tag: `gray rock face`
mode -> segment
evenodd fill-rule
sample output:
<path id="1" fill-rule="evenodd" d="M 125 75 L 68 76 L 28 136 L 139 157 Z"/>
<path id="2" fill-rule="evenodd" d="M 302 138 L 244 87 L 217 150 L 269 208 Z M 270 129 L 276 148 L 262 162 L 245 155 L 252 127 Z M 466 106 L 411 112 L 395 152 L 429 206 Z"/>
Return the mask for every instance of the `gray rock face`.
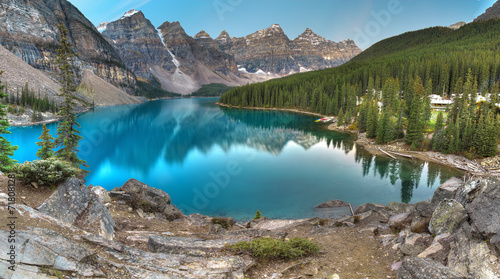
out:
<path id="1" fill-rule="evenodd" d="M 382 211 L 386 211 L 387 207 L 385 205 L 379 204 L 369 203 L 365 203 L 367 204 L 360 205 L 354 212 L 356 215 L 361 214 L 370 210 L 376 212 Z"/>
<path id="2" fill-rule="evenodd" d="M 392 202 L 391 201 L 387 207 L 388 209 L 396 214 L 400 214 L 403 213 L 408 212 L 414 209 L 415 205 L 404 203 Z"/>
<path id="3" fill-rule="evenodd" d="M 434 212 L 430 221 L 429 227 L 429 231 L 434 234 L 437 235 L 445 233 L 454 233 L 467 218 L 467 214 L 464 207 L 458 202 L 454 200 L 443 200 L 438 206 Z"/>
<path id="4" fill-rule="evenodd" d="M 489 183 L 484 190 L 481 195 L 465 207 L 473 224 L 480 232 L 491 237 L 500 234 L 500 183 Z"/>
<path id="5" fill-rule="evenodd" d="M 453 199 L 460 186 L 464 184 L 463 181 L 457 178 L 452 178 L 447 181 L 438 187 L 434 193 L 431 203 L 436 205 L 440 202 L 445 199 Z"/>
<path id="6" fill-rule="evenodd" d="M 254 73 L 260 70 L 266 73 L 270 72 L 276 74 L 287 74 L 304 71 L 322 69 L 340 65 L 344 63 L 361 52 L 361 51 L 352 40 L 347 40 L 337 43 L 328 40 L 314 33 L 311 29 L 307 28 L 302 34 L 292 41 L 287 36 L 279 25 L 274 24 L 268 28 L 260 30 L 245 37 L 238 38 L 234 37 L 230 37 L 226 30 L 222 32 L 219 37 L 215 39 L 220 49 L 234 56 L 238 65 L 245 69 L 249 72 Z"/>
<path id="7" fill-rule="evenodd" d="M 125 68 L 121 59 L 116 51 L 101 35 L 92 24 L 79 10 L 66 0 L 36 0 L 30 1 L 8 0 L 1 3 L 0 8 L 0 25 L 4 27 L 0 29 L 0 44 L 35 68 L 51 74 L 57 73 L 55 61 L 55 51 L 59 38 L 59 34 L 56 24 L 62 22 L 68 30 L 69 40 L 78 56 L 73 63 L 79 69 L 88 69 L 105 80 L 119 87 L 134 88 L 136 80 L 132 72 Z M 82 72 L 78 71 L 78 76 L 82 77 Z M 29 86 L 37 86 L 34 84 Z"/>
<path id="8" fill-rule="evenodd" d="M 172 205 L 167 205 L 167 206 L 163 212 L 164 215 L 167 220 L 172 221 L 178 219 L 180 219 L 184 217 L 184 214 L 176 207 Z"/>
<path id="9" fill-rule="evenodd" d="M 331 208 L 342 207 L 349 206 L 349 204 L 343 201 L 339 200 L 333 200 L 321 204 L 315 207 L 318 208 Z"/>
<path id="10" fill-rule="evenodd" d="M 39 271 L 39 267 L 52 267 L 58 269 L 77 273 L 83 275 L 80 271 L 86 268 L 78 262 L 92 254 L 88 247 L 81 245 L 52 231 L 36 228 L 29 231 L 19 231 L 16 239 L 19 264 L 34 266 L 32 270 L 17 271 L 14 273 L 5 272 L 4 278 L 38 278 L 34 275 Z M 7 252 L 8 242 L 0 243 L 0 248 Z M 0 236 L 7 238 L 8 232 L 4 231 L 0 231 Z M 3 252 L 0 259 L 7 260 L 7 255 Z M 37 275 L 41 278 L 48 278 L 41 275 Z M 0 271 L 1 276 L 3 271 Z"/>
<path id="11" fill-rule="evenodd" d="M 421 259 L 417 257 L 410 258 L 406 258 L 399 269 L 397 275 L 398 279 L 465 279 L 466 277 L 459 273 L 451 269 L 446 267 L 439 263 L 426 259 Z"/>
<path id="12" fill-rule="evenodd" d="M 454 237 L 454 239 L 450 244 L 450 251 L 448 257 L 448 266 L 458 272 L 465 274 L 470 274 L 470 278 L 479 279 L 500 278 L 500 266 L 498 258 L 490 251 L 487 244 L 480 240 L 476 239 L 471 239 L 464 230 L 461 229 Z"/>
<path id="13" fill-rule="evenodd" d="M 393 216 L 390 218 L 389 219 L 388 224 L 390 228 L 394 231 L 403 229 L 403 228 L 411 223 L 412 218 L 409 212 L 405 213 L 404 213 Z"/>
<path id="14" fill-rule="evenodd" d="M 131 195 L 133 200 L 138 199 L 137 201 L 145 212 L 162 212 L 167 206 L 171 204 L 171 199 L 169 195 L 163 191 L 149 186 L 135 179 L 129 179 L 120 189 L 127 194 Z"/>
<path id="15" fill-rule="evenodd" d="M 484 21 L 493 19 L 500 18 L 500 3 L 498 0 L 493 6 L 489 8 L 481 15 L 474 19 L 474 22 L 480 21 Z"/>
<path id="16" fill-rule="evenodd" d="M 38 208 L 40 212 L 44 213 L 69 225 L 74 225 L 78 227 L 100 235 L 109 239 L 113 239 L 115 223 L 106 207 L 100 201 L 96 194 L 83 185 L 82 181 L 76 178 L 72 178 L 59 186 L 58 190 L 53 194 Z"/>
<path id="17" fill-rule="evenodd" d="M 177 237 L 173 237 L 151 236 L 148 242 L 148 247 L 151 252 L 159 253 L 174 254 L 184 254 L 192 256 L 206 256 L 207 254 L 221 250 L 227 244 L 234 244 L 240 241 L 249 240 L 247 239 L 221 240 L 205 240 L 197 238 Z"/>
<path id="18" fill-rule="evenodd" d="M 99 198 L 99 199 L 103 204 L 111 202 L 111 199 L 107 190 L 100 186 L 96 186 L 92 188 L 92 190 Z"/>
<path id="19" fill-rule="evenodd" d="M 162 42 L 157 30 L 145 16 L 142 12 L 138 12 L 130 16 L 125 16 L 115 21 L 106 24 L 106 27 L 102 34 L 118 51 L 126 66 L 134 72 L 137 76 L 153 82 L 156 78 L 151 69 L 154 65 L 159 65 L 169 72 L 174 72 L 176 68 L 171 56 Z"/>

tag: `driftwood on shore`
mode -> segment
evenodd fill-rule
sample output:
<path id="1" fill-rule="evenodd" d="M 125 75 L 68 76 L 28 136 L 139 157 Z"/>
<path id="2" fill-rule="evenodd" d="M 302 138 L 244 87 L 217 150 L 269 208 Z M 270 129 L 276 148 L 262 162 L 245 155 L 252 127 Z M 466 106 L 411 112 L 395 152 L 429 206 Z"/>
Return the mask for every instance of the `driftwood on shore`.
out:
<path id="1" fill-rule="evenodd" d="M 403 154 L 391 151 L 391 153 L 396 155 L 409 158 L 413 159 L 415 158 L 411 155 Z"/>
<path id="2" fill-rule="evenodd" d="M 396 157 L 392 155 L 378 147 L 376 147 L 377 149 L 386 155 L 392 158 L 393 159 L 398 159 Z"/>

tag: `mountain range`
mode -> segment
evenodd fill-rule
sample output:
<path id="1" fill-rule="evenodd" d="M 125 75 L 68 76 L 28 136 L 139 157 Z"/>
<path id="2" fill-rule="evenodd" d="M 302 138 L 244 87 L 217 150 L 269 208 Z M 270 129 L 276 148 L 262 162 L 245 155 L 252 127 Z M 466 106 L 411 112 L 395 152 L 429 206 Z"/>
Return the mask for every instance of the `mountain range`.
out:
<path id="1" fill-rule="evenodd" d="M 116 21 L 100 24 L 97 28 L 74 6 L 66 0 L 5 0 L 0 6 L 0 51 L 6 49 L 18 58 L 8 56 L 13 62 L 9 65 L 19 65 L 30 66 L 31 75 L 38 76 L 37 80 L 49 79 L 57 83 L 59 70 L 55 62 L 56 52 L 59 42 L 59 33 L 55 24 L 61 22 L 68 29 L 69 39 L 77 56 L 72 62 L 76 72 L 76 81 L 80 86 L 77 95 L 85 102 L 100 105 L 115 104 L 104 91 L 110 91 L 121 96 L 119 103 L 137 102 L 133 95 L 144 95 L 144 90 L 154 91 L 153 96 L 164 96 L 169 92 L 188 94 L 197 90 L 204 84 L 218 83 L 234 86 L 258 82 L 299 72 L 333 67 L 342 64 L 362 51 L 350 39 L 336 44 L 315 34 L 309 29 L 293 41 L 288 38 L 278 24 L 242 38 L 231 37 L 224 30 L 218 38 L 212 39 L 204 30 L 193 37 L 187 35 L 179 22 L 166 22 L 155 28 L 141 11 L 132 10 Z M 4 75 L 2 79 L 8 86 L 9 92 L 13 92 L 29 80 L 20 75 Z M 57 86 L 41 86 L 30 84 L 32 88 L 57 100 Z M 16 67 L 2 70 L 18 71 Z M 90 85 L 98 87 L 89 91 Z"/>
<path id="2" fill-rule="evenodd" d="M 279 25 L 275 24 L 270 27 L 241 38 L 232 37 L 224 30 L 216 39 L 212 39 L 209 34 L 202 30 L 193 37 L 187 35 L 179 22 L 165 22 L 156 29 L 141 11 L 131 10 L 119 19 L 110 23 L 101 23 L 98 28 L 106 39 L 117 49 L 125 63 L 137 76 L 149 82 L 159 82 L 164 90 L 186 94 L 198 89 L 202 84 L 219 83 L 234 86 L 261 81 L 294 73 L 334 67 L 343 64 L 362 51 L 350 40 L 338 43 L 327 40 L 308 29 L 296 39 L 290 41 Z"/>

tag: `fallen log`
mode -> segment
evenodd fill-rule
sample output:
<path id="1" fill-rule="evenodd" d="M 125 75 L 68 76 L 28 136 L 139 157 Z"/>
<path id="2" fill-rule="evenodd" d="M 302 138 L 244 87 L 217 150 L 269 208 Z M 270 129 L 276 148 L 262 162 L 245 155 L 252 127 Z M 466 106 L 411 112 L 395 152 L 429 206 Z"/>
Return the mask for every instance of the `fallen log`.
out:
<path id="1" fill-rule="evenodd" d="M 409 158 L 414 159 L 414 157 L 410 155 L 403 154 L 391 151 L 391 153 L 396 155 Z"/>
<path id="2" fill-rule="evenodd" d="M 377 149 L 386 155 L 394 159 L 398 159 L 396 157 L 392 155 L 378 147 L 377 148 Z"/>

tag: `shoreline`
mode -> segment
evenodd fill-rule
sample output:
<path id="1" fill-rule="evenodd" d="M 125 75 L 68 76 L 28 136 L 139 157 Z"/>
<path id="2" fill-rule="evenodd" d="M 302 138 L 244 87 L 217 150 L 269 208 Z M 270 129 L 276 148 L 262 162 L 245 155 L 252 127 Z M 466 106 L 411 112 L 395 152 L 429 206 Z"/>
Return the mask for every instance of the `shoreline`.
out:
<path id="1" fill-rule="evenodd" d="M 334 123 L 330 123 L 326 129 L 332 131 L 354 135 L 359 137 L 353 142 L 362 147 L 368 152 L 377 156 L 381 155 L 391 157 L 383 153 L 385 152 L 396 158 L 401 159 L 406 158 L 410 156 L 421 161 L 430 162 L 454 168 L 464 172 L 464 175 L 471 174 L 477 176 L 489 177 L 494 176 L 500 177 L 500 167 L 489 168 L 482 164 L 481 160 L 485 160 L 486 158 L 480 160 L 476 159 L 468 159 L 460 155 L 448 154 L 443 154 L 438 152 L 428 151 L 412 151 L 389 144 L 380 145 L 374 144 L 374 142 L 365 138 L 360 138 L 357 130 L 350 130 L 345 127 L 340 128 Z M 314 113 L 293 109 L 285 109 L 254 107 L 237 107 L 216 102 L 216 104 L 223 107 L 243 109 L 283 111 L 317 116 L 322 117 L 330 117 L 318 113 Z"/>
<path id="2" fill-rule="evenodd" d="M 239 109 L 259 110 L 279 111 L 291 112 L 304 114 L 322 117 L 323 118 L 327 117 L 331 117 L 332 116 L 321 115 L 323 114 L 309 112 L 296 109 L 283 109 L 273 108 L 253 107 L 238 107 L 230 105 L 228 105 L 217 102 L 216 104 L 222 107 L 232 108 Z"/>

